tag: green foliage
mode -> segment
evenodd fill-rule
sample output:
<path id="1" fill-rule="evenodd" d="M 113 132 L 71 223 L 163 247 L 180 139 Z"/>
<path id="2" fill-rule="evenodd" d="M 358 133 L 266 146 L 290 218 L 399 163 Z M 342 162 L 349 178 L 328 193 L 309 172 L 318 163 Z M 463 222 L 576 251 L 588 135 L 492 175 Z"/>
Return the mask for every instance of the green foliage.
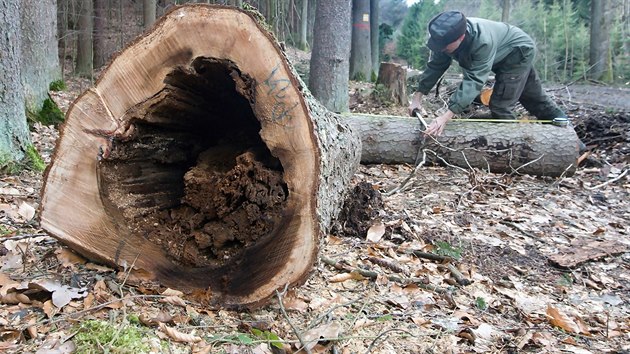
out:
<path id="1" fill-rule="evenodd" d="M 49 88 L 50 91 L 62 91 L 66 89 L 67 87 L 64 81 L 62 80 L 57 80 L 50 83 Z"/>
<path id="2" fill-rule="evenodd" d="M 55 102 L 48 98 L 43 103 L 43 105 L 39 112 L 35 113 L 31 112 L 27 112 L 27 116 L 30 124 L 37 122 L 39 122 L 45 125 L 55 125 L 55 126 L 64 121 L 64 115 Z"/>
<path id="3" fill-rule="evenodd" d="M 475 304 L 477 308 L 483 311 L 487 309 L 487 304 L 484 298 L 482 297 L 477 297 L 475 301 Z"/>
<path id="4" fill-rule="evenodd" d="M 425 46 L 428 39 L 427 25 L 432 18 L 440 12 L 440 7 L 433 1 L 427 0 L 423 0 L 410 7 L 403 24 L 401 33 L 397 39 L 397 55 L 406 60 L 410 66 L 417 68 L 425 67 L 424 66 L 428 60 L 430 50 Z"/>
<path id="5" fill-rule="evenodd" d="M 268 343 L 274 347 L 281 349 L 283 348 L 283 344 L 282 341 L 277 334 L 274 333 L 266 330 L 264 331 L 254 328 L 252 328 L 251 332 L 253 333 L 252 334 L 261 339 L 268 342 Z"/>
<path id="6" fill-rule="evenodd" d="M 385 315 L 381 316 L 376 319 L 377 322 L 384 322 L 393 320 L 393 316 L 390 314 Z"/>
<path id="7" fill-rule="evenodd" d="M 541 1 L 533 6 L 531 1 L 519 0 L 513 4 L 509 22 L 521 28 L 533 38 L 537 46 L 537 58 L 535 62 L 535 66 L 543 81 L 567 81 L 576 79 L 583 76 L 588 65 L 588 57 L 589 33 L 587 25 L 576 10 L 573 3 L 567 0 L 558 0 L 546 2 Z M 500 19 L 500 13 L 492 0 L 483 0 L 480 9 L 480 17 L 496 20 Z"/>
<path id="8" fill-rule="evenodd" d="M 42 172 L 46 167 L 45 163 L 34 146 L 29 144 L 26 148 L 24 158 L 20 161 L 16 161 L 12 159 L 7 156 L 0 156 L 0 173 L 10 175 L 14 175 L 25 169 L 27 169 L 38 172 Z"/>
<path id="9" fill-rule="evenodd" d="M 461 252 L 462 252 L 461 248 L 452 246 L 448 242 L 440 241 L 436 241 L 435 243 L 436 249 L 435 253 L 439 255 L 451 257 L 458 260 L 461 258 Z"/>
<path id="10" fill-rule="evenodd" d="M 107 348 L 109 353 L 149 353 L 150 347 L 143 340 L 146 335 L 139 327 L 126 323 L 115 325 L 104 321 L 96 320 L 88 320 L 80 323 L 75 329 L 77 332 L 74 338 L 76 349 L 75 353 L 79 354 L 86 353 L 98 353 L 103 351 L 103 348 Z"/>
<path id="11" fill-rule="evenodd" d="M 573 285 L 574 281 L 572 275 L 569 273 L 563 273 L 561 277 L 557 280 L 557 284 L 561 286 L 570 287 Z"/>
<path id="12" fill-rule="evenodd" d="M 46 167 L 46 165 L 42 158 L 36 149 L 33 145 L 28 145 L 26 152 L 26 159 L 27 167 L 35 171 L 39 172 L 43 172 Z"/>
<path id="13" fill-rule="evenodd" d="M 352 80 L 357 81 L 364 82 L 366 78 L 365 79 L 365 74 L 361 72 L 357 72 L 352 78 Z"/>
<path id="14" fill-rule="evenodd" d="M 9 228 L 4 225 L 0 224 L 0 237 L 3 237 L 11 233 L 13 233 L 12 232 Z"/>

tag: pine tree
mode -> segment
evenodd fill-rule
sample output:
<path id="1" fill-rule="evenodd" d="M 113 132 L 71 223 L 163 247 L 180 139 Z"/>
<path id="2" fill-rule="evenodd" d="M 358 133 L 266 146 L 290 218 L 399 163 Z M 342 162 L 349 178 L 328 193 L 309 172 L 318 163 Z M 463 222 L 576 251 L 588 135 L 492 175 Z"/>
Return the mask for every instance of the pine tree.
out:
<path id="1" fill-rule="evenodd" d="M 428 60 L 429 54 L 429 50 L 426 46 L 428 35 L 427 26 L 431 19 L 440 12 L 440 7 L 430 0 L 428 1 L 421 1 L 411 6 L 405 18 L 401 33 L 397 40 L 397 55 L 406 60 L 410 66 L 417 68 L 423 67 Z"/>

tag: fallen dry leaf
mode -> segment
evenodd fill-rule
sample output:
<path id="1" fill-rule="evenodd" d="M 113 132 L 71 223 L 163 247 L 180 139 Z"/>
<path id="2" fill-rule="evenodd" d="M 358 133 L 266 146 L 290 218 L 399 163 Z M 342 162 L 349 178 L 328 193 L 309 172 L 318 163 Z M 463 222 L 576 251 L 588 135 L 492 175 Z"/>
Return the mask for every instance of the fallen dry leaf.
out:
<path id="1" fill-rule="evenodd" d="M 573 333 L 580 333 L 580 329 L 576 322 L 567 315 L 558 309 L 548 305 L 546 313 L 550 323 L 555 326 L 556 326 L 568 332 Z"/>
<path id="2" fill-rule="evenodd" d="M 166 303 L 178 306 L 185 307 L 186 307 L 186 303 L 183 299 L 178 296 L 166 296 L 168 297 L 161 298 L 159 301 L 159 302 L 164 303 Z"/>
<path id="3" fill-rule="evenodd" d="M 305 312 L 308 308 L 308 305 L 303 299 L 299 298 L 294 290 L 289 290 L 286 294 L 282 299 L 283 305 L 286 310 L 292 310 L 301 312 Z"/>
<path id="4" fill-rule="evenodd" d="M 368 229 L 366 238 L 368 242 L 378 243 L 382 238 L 385 233 L 385 226 L 382 222 L 378 222 L 374 224 Z"/>
<path id="5" fill-rule="evenodd" d="M 19 207 L 18 210 L 18 214 L 27 222 L 31 220 L 32 220 L 35 215 L 36 209 L 32 206 L 26 202 L 22 202 Z"/>
<path id="6" fill-rule="evenodd" d="M 354 272 L 338 274 L 330 278 L 329 279 L 330 282 L 343 282 L 349 280 L 363 280 L 366 278 L 357 272 L 352 271 Z"/>
<path id="7" fill-rule="evenodd" d="M 566 247 L 562 249 L 556 254 L 549 256 L 549 260 L 553 263 L 566 268 L 573 268 L 580 264 L 590 260 L 595 260 L 610 255 L 622 254 L 628 250 L 628 246 L 616 241 L 608 241 L 590 240 L 576 239 L 570 247 Z"/>
<path id="8" fill-rule="evenodd" d="M 39 279 L 41 280 L 36 280 L 29 283 L 29 288 L 43 290 L 52 293 L 52 302 L 57 308 L 61 308 L 68 304 L 73 299 L 83 298 L 87 296 L 87 289 L 83 288 L 75 288 L 62 284 L 58 281 L 51 279 Z"/>
<path id="9" fill-rule="evenodd" d="M 338 338 L 341 331 L 343 327 L 340 323 L 336 322 L 329 322 L 331 323 L 326 323 L 312 329 L 303 334 L 303 338 L 305 342 L 305 349 L 310 350 L 314 348 L 320 340 L 328 339 L 327 340 Z"/>
<path id="10" fill-rule="evenodd" d="M 202 338 L 191 334 L 187 334 L 179 331 L 174 328 L 168 327 L 163 323 L 159 323 L 159 329 L 164 333 L 171 339 L 178 342 L 192 343 L 201 341 Z"/>
<path id="11" fill-rule="evenodd" d="M 78 264 L 86 264 L 86 259 L 77 254 L 71 250 L 67 248 L 63 247 L 56 250 L 55 253 L 58 260 L 63 267 L 67 267 L 71 268 Z"/>

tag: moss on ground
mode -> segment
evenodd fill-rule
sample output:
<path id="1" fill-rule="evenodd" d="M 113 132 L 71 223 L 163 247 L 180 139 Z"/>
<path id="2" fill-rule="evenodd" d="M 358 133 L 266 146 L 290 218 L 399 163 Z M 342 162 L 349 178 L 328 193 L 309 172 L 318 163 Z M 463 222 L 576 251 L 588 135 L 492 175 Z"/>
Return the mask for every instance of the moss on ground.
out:
<path id="1" fill-rule="evenodd" d="M 105 347 L 109 353 L 130 353 L 137 354 L 150 352 L 150 347 L 145 338 L 147 338 L 147 331 L 139 327 L 128 322 L 115 325 L 111 323 L 99 320 L 88 320 L 80 323 L 75 329 L 77 333 L 74 337 L 74 342 L 76 346 L 75 354 L 80 354 L 97 353 L 102 352 Z"/>

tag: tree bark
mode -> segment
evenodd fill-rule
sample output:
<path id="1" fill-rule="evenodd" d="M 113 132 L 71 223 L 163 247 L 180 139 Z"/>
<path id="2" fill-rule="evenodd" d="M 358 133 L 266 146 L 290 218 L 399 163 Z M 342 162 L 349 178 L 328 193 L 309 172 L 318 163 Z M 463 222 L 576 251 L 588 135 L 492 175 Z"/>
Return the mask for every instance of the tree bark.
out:
<path id="1" fill-rule="evenodd" d="M 309 94 L 272 36 L 247 12 L 233 7 L 191 4 L 173 9 L 111 62 L 95 85 L 76 100 L 69 111 L 45 179 L 41 205 L 42 228 L 87 257 L 115 266 L 139 269 L 161 284 L 188 291 L 196 300 L 229 307 L 252 306 L 264 303 L 277 289 L 303 282 L 316 259 L 319 238 L 329 227 L 332 219 L 336 216 L 360 157 L 360 139 L 338 117 L 324 108 Z"/>
<path id="2" fill-rule="evenodd" d="M 600 80 L 611 83 L 613 79 L 612 74 L 610 46 L 610 23 L 609 0 L 591 0 L 591 15 L 589 61 L 590 70 L 589 71 L 589 78 L 596 80 Z"/>
<path id="3" fill-rule="evenodd" d="M 91 77 L 93 73 L 93 39 L 92 35 L 93 31 L 93 0 L 85 0 L 80 3 L 80 12 L 78 24 L 77 54 L 75 71 L 78 75 L 86 77 Z"/>
<path id="4" fill-rule="evenodd" d="M 307 50 L 308 46 L 307 38 L 308 20 L 308 0 L 301 0 L 300 14 L 299 35 L 299 49 L 303 50 Z"/>
<path id="5" fill-rule="evenodd" d="M 351 14 L 351 0 L 335 0 L 330 2 L 322 1 L 317 1 L 317 6 L 314 31 L 313 47 L 310 64 L 309 81 L 309 88 L 315 97 L 328 109 L 334 112 L 343 112 L 348 111 L 349 56 L 350 52 L 351 28 L 350 24 Z"/>
<path id="6" fill-rule="evenodd" d="M 382 85 L 385 89 L 385 98 L 399 105 L 404 106 L 408 106 L 408 100 L 406 88 L 407 84 L 406 69 L 399 64 L 383 62 L 381 63 L 378 75 L 377 84 Z"/>
<path id="7" fill-rule="evenodd" d="M 579 139 L 572 128 L 554 126 L 550 124 L 526 123 L 509 123 L 450 121 L 445 131 L 437 140 L 428 137 L 423 140 L 419 122 L 416 118 L 372 115 L 349 114 L 344 116 L 351 127 L 361 135 L 362 147 L 361 163 L 367 164 L 376 163 L 393 164 L 404 163 L 415 164 L 419 154 L 422 159 L 422 150 L 427 149 L 427 161 L 444 162 L 467 169 L 472 167 L 495 173 L 511 173 L 516 171 L 523 174 L 552 176 L 571 175 L 575 172 L 579 148 Z"/>
<path id="8" fill-rule="evenodd" d="M 48 97 L 50 83 L 61 78 L 56 36 L 57 26 L 56 1 L 31 1 L 21 0 L 21 15 L 22 37 L 21 41 L 22 64 L 20 71 L 24 88 L 26 105 L 27 109 L 36 112 L 40 110 L 44 102 Z"/>
<path id="9" fill-rule="evenodd" d="M 24 92 L 20 78 L 22 32 L 20 26 L 20 1 L 6 0 L 0 0 L 0 26 L 3 30 L 3 34 L 0 38 L 0 69 L 0 117 L 0 170 L 22 160 L 25 156 L 26 147 L 30 144 L 30 139 L 25 115 Z"/>
<path id="10" fill-rule="evenodd" d="M 145 30 L 148 29 L 152 26 L 156 19 L 157 1 L 155 0 L 143 0 L 143 22 Z"/>
<path id="11" fill-rule="evenodd" d="M 106 62 L 106 46 L 105 37 L 107 25 L 107 18 L 106 0 L 93 0 L 94 8 L 94 22 L 93 45 L 93 68 L 100 69 Z"/>
<path id="12" fill-rule="evenodd" d="M 502 9 L 501 22 L 509 23 L 510 11 L 510 0 L 502 0 Z"/>
<path id="13" fill-rule="evenodd" d="M 371 58 L 370 16 L 370 0 L 352 0 L 352 36 L 350 62 L 350 79 L 358 81 L 370 81 L 372 69 Z"/>
<path id="14" fill-rule="evenodd" d="M 379 0 L 370 0 L 370 22 L 371 60 L 371 79 L 377 77 L 378 72 L 380 69 L 380 60 L 379 37 L 380 34 L 379 29 L 379 19 L 380 15 L 379 6 Z"/>

